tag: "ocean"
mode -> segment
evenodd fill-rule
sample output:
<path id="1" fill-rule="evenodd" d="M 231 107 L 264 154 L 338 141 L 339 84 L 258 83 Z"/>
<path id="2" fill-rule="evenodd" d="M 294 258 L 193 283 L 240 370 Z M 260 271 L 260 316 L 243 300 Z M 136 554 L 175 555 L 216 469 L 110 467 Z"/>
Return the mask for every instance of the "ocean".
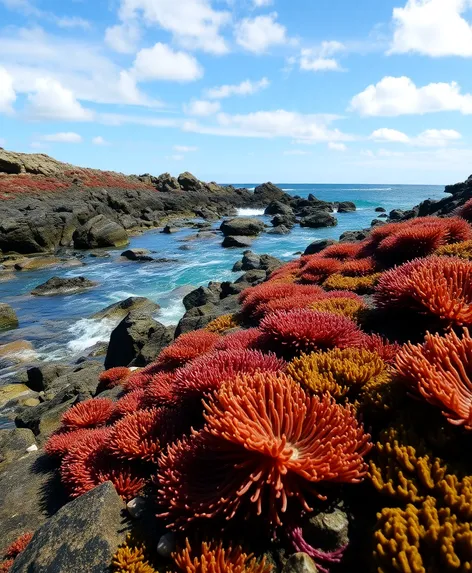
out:
<path id="1" fill-rule="evenodd" d="M 198 287 L 212 281 L 234 281 L 239 275 L 231 270 L 235 262 L 241 259 L 243 249 L 222 249 L 220 237 L 195 241 L 187 239 L 197 231 L 185 229 L 169 236 L 154 229 L 131 239 L 130 248 L 147 248 L 158 258 L 176 259 L 169 263 L 140 263 L 122 260 L 120 256 L 123 249 L 109 250 L 110 258 L 92 258 L 87 254 L 83 260 L 87 266 L 65 269 L 50 268 L 38 271 L 17 272 L 14 279 L 0 283 L 0 300 L 11 305 L 18 314 L 21 328 L 0 334 L 0 344 L 22 339 L 32 342 L 35 352 L 34 358 L 41 360 L 73 360 L 88 354 L 90 348 L 98 342 L 107 342 L 116 322 L 90 319 L 91 315 L 111 304 L 132 296 L 144 296 L 158 303 L 161 307 L 155 318 L 166 325 L 177 324 L 184 312 L 182 297 L 188 292 L 187 285 Z M 357 212 L 336 215 L 339 223 L 337 227 L 322 229 L 303 229 L 298 226 L 287 236 L 263 234 L 253 242 L 252 250 L 259 254 L 267 253 L 284 260 L 289 260 L 316 239 L 337 238 L 345 231 L 369 227 L 372 220 L 377 217 L 375 207 L 384 207 L 388 213 L 392 209 L 408 209 L 428 198 L 439 199 L 444 196 L 444 186 L 396 185 L 351 185 L 281 184 L 280 187 L 290 194 L 306 197 L 311 193 L 323 201 L 353 201 L 357 206 Z M 98 282 L 99 286 L 83 294 L 59 297 L 34 297 L 29 294 L 34 287 L 46 281 L 53 276 L 70 277 L 83 276 Z M 271 217 L 263 217 L 263 211 L 242 209 L 239 214 L 243 216 L 258 216 L 269 223 Z M 8 378 L 10 369 L 4 368 L 0 373 L 0 383 Z M 254 183 L 236 185 L 240 187 L 255 188 Z M 215 222 L 214 229 L 218 228 L 221 222 Z"/>

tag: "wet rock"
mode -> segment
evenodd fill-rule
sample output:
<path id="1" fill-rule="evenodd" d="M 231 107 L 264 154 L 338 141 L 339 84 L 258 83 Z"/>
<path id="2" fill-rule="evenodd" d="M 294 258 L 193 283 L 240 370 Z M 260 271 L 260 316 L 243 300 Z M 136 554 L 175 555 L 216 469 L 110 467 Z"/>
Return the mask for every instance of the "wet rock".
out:
<path id="1" fill-rule="evenodd" d="M 15 264 L 14 268 L 19 271 L 33 270 L 37 270 L 42 268 L 46 268 L 51 266 L 55 266 L 61 263 L 61 259 L 54 257 L 34 257 L 30 258 L 24 259 Z"/>
<path id="2" fill-rule="evenodd" d="M 7 384 L 0 387 L 0 406 L 6 406 L 9 402 L 14 401 L 18 402 L 21 398 L 26 399 L 32 395 L 31 391 L 26 385 L 22 384 Z"/>
<path id="3" fill-rule="evenodd" d="M 254 285 L 259 284 L 265 280 L 267 276 L 267 272 L 264 270 L 250 270 L 236 280 L 235 283 L 238 284 L 245 283 L 243 284 Z"/>
<path id="4" fill-rule="evenodd" d="M 161 536 L 157 545 L 157 553 L 162 557 L 168 559 L 170 558 L 176 547 L 176 536 L 172 531 Z"/>
<path id="5" fill-rule="evenodd" d="M 281 215 L 285 216 L 289 218 L 295 218 L 292 208 L 288 205 L 279 201 L 272 201 L 265 210 L 264 215 Z"/>
<path id="6" fill-rule="evenodd" d="M 283 568 L 282 573 L 318 573 L 319 571 L 311 557 L 304 553 L 296 553 L 290 557 Z"/>
<path id="7" fill-rule="evenodd" d="M 323 211 L 318 211 L 311 215 L 304 217 L 299 224 L 303 227 L 315 228 L 330 227 L 335 227 L 338 223 L 337 219 L 331 215 L 327 212 Z"/>
<path id="8" fill-rule="evenodd" d="M 377 207 L 376 209 L 375 207 L 375 212 L 384 213 L 386 212 L 386 209 L 382 207 Z"/>
<path id="9" fill-rule="evenodd" d="M 343 201 L 338 204 L 338 212 L 341 213 L 353 212 L 356 211 L 356 206 L 353 202 L 347 201 Z"/>
<path id="10" fill-rule="evenodd" d="M 90 257 L 95 258 L 108 258 L 111 256 L 109 252 L 105 251 L 97 250 L 93 251 L 91 251 L 88 253 Z"/>
<path id="11" fill-rule="evenodd" d="M 32 391 L 39 392 L 46 390 L 54 381 L 73 369 L 71 366 L 64 363 L 54 363 L 46 362 L 44 363 L 40 363 L 27 369 L 27 385 Z"/>
<path id="12" fill-rule="evenodd" d="M 179 227 L 171 225 L 166 225 L 161 232 L 164 234 L 173 234 L 181 230 Z"/>
<path id="13" fill-rule="evenodd" d="M 208 288 L 204 287 L 199 287 L 184 297 L 183 302 L 186 310 L 190 310 L 192 308 L 202 306 L 208 304 L 218 304 L 220 300 L 219 292 L 216 292 Z"/>
<path id="14" fill-rule="evenodd" d="M 128 527 L 124 522 L 123 515 L 126 506 L 110 482 L 106 482 L 84 495 L 72 501 L 62 508 L 37 530 L 32 540 L 23 553 L 16 559 L 12 568 L 12 573 L 27 573 L 33 571 L 42 571 L 50 573 L 76 573 L 80 571 L 92 573 L 108 573 L 113 556 L 120 544 L 125 541 Z"/>
<path id="15" fill-rule="evenodd" d="M 379 216 L 379 218 L 386 218 L 389 216 L 385 213 L 381 213 Z"/>
<path id="16" fill-rule="evenodd" d="M 188 310 L 180 321 L 175 332 L 176 337 L 181 334 L 203 328 L 213 320 L 223 315 L 237 313 L 240 309 L 240 307 L 237 296 L 230 296 L 231 293 L 225 293 L 221 295 L 228 294 L 217 305 L 213 304 L 208 304 Z M 221 286 L 225 284 L 224 282 Z"/>
<path id="17" fill-rule="evenodd" d="M 264 229 L 264 223 L 258 219 L 254 218 L 249 218 L 240 217 L 226 220 L 221 224 L 220 229 L 226 237 L 228 236 L 237 237 L 243 236 L 246 237 L 259 235 Z"/>
<path id="18" fill-rule="evenodd" d="M 304 255 L 311 255 L 316 254 L 320 252 L 329 246 L 337 243 L 337 241 L 332 239 L 320 239 L 322 240 L 317 240 L 311 243 L 304 251 Z"/>
<path id="19" fill-rule="evenodd" d="M 42 284 L 38 286 L 30 293 L 35 296 L 45 296 L 68 295 L 80 293 L 85 291 L 98 285 L 99 284 L 84 277 L 67 278 L 53 277 Z"/>
<path id="20" fill-rule="evenodd" d="M 172 342 L 172 337 L 169 331 L 166 327 L 139 310 L 136 310 L 129 313 L 119 324 L 112 333 L 105 361 L 105 368 L 107 369 L 118 366 L 143 366 L 155 359 L 162 349 Z"/>
<path id="21" fill-rule="evenodd" d="M 0 330 L 9 330 L 17 328 L 19 326 L 19 322 L 16 314 L 13 308 L 9 305 L 5 303 L 0 303 Z"/>
<path id="22" fill-rule="evenodd" d="M 64 390 L 68 390 L 70 394 L 79 396 L 81 400 L 94 396 L 97 390 L 98 384 L 98 378 L 103 369 L 102 364 L 98 361 L 91 360 L 82 362 L 74 366 L 60 376 L 44 381 L 44 385 L 45 399 L 51 399 Z"/>
<path id="23" fill-rule="evenodd" d="M 263 204 L 268 204 L 273 201 L 287 201 L 289 197 L 284 191 L 272 183 L 268 182 L 256 187 L 254 191 L 254 197 L 259 200 Z"/>
<path id="24" fill-rule="evenodd" d="M 286 235 L 290 234 L 290 229 L 286 226 L 282 224 L 282 225 L 275 226 L 273 229 L 269 229 L 266 234 L 279 235 Z"/>
<path id="25" fill-rule="evenodd" d="M 19 409 L 15 418 L 15 425 L 19 428 L 27 428 L 31 430 L 38 439 L 39 443 L 43 444 L 51 434 L 59 428 L 61 424 L 61 416 L 76 402 L 76 396 L 70 396 L 68 400 L 64 401 L 65 397 L 70 395 L 65 390 L 52 400 L 43 403 L 33 408 L 24 407 Z"/>
<path id="26" fill-rule="evenodd" d="M 142 314 L 146 314 L 150 315 L 158 311 L 161 308 L 158 304 L 144 297 L 130 297 L 127 299 L 113 304 L 94 314 L 91 318 L 100 320 L 103 319 L 108 319 L 115 320 L 122 319 L 131 311 L 139 310 Z"/>
<path id="27" fill-rule="evenodd" d="M 381 226 L 385 224 L 386 224 L 386 222 L 379 219 L 375 219 L 371 221 L 371 227 L 376 227 Z"/>
<path id="28" fill-rule="evenodd" d="M 23 457 L 28 454 L 28 448 L 36 444 L 35 436 L 31 430 L 27 429 L 14 428 L 12 429 L 0 429 L 0 471 L 2 471 L 11 463 Z"/>
<path id="29" fill-rule="evenodd" d="M 283 226 L 287 228 L 287 229 L 292 228 L 295 226 L 295 217 L 288 216 L 284 215 L 276 215 L 271 221 L 272 225 L 276 228 L 277 227 Z"/>
<path id="30" fill-rule="evenodd" d="M 121 256 L 127 259 L 132 261 L 145 262 L 153 261 L 153 257 L 150 256 L 150 251 L 147 249 L 129 249 L 120 254 Z"/>
<path id="31" fill-rule="evenodd" d="M 32 452 L 8 465 L 0 475 L 0 554 L 4 551 L 8 545 L 25 532 L 33 532 L 41 525 L 65 503 L 66 497 L 61 487 L 56 464 L 52 459 L 37 452 Z M 70 536 L 70 531 L 65 532 Z"/>
<path id="32" fill-rule="evenodd" d="M 97 215 L 76 230 L 73 236 L 74 247 L 80 249 L 91 249 L 107 247 L 122 247 L 128 244 L 128 235 L 126 231 L 122 226 L 102 215 Z"/>
<path id="33" fill-rule="evenodd" d="M 343 233 L 340 237 L 339 241 L 342 242 L 354 242 L 361 241 L 367 238 L 369 234 L 370 230 L 360 230 L 358 231 L 347 231 Z"/>
<path id="34" fill-rule="evenodd" d="M 280 260 L 267 254 L 259 255 L 256 254 L 251 251 L 245 251 L 242 258 L 241 265 L 236 267 L 237 270 L 249 271 L 250 270 L 263 270 L 271 272 L 283 264 Z M 233 271 L 236 269 L 233 267 Z"/>
<path id="35" fill-rule="evenodd" d="M 17 340 L 0 346 L 0 359 L 8 358 L 13 364 L 18 364 L 22 362 L 27 362 L 36 356 L 34 350 L 33 346 L 30 341 L 22 340 Z"/>
<path id="36" fill-rule="evenodd" d="M 345 512 L 338 508 L 333 511 L 320 513 L 310 518 L 307 525 L 304 528 L 304 537 L 308 543 L 327 552 L 336 550 L 346 546 L 349 542 L 349 520 Z"/>
<path id="37" fill-rule="evenodd" d="M 392 210 L 389 214 L 389 218 L 393 221 L 400 220 L 404 217 L 404 211 L 403 211 L 399 209 L 394 209 L 396 210 Z"/>
<path id="38" fill-rule="evenodd" d="M 222 243 L 222 247 L 227 248 L 247 248 L 251 246 L 253 241 L 252 237 L 244 236 L 226 236 Z"/>

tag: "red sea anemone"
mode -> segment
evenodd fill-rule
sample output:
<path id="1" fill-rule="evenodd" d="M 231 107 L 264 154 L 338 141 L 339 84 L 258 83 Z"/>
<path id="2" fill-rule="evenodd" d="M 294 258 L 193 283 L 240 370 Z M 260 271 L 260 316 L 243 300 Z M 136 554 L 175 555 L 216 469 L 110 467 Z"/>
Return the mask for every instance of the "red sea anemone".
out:
<path id="1" fill-rule="evenodd" d="M 159 356 L 156 365 L 169 369 L 174 369 L 182 366 L 191 360 L 212 350 L 221 337 L 218 334 L 209 332 L 205 330 L 199 330 L 183 334 L 176 339 L 173 344 L 164 349 Z"/>
<path id="2" fill-rule="evenodd" d="M 215 350 L 226 350 L 247 349 L 251 349 L 255 347 L 261 335 L 261 331 L 257 328 L 250 328 L 227 334 L 219 340 L 215 346 Z"/>
<path id="3" fill-rule="evenodd" d="M 460 338 L 454 331 L 448 333 L 444 336 L 427 334 L 424 343 L 417 345 L 407 344 L 399 353 L 396 362 L 397 369 L 402 377 L 429 403 L 441 409 L 446 418 L 454 425 L 462 425 L 468 430 L 472 430 L 472 339 L 466 328 Z"/>
<path id="4" fill-rule="evenodd" d="M 105 425 L 111 417 L 114 409 L 114 404 L 112 400 L 105 398 L 94 398 L 77 404 L 66 411 L 62 417 L 62 423 L 64 428 L 71 430 L 85 428 L 96 428 Z"/>
<path id="5" fill-rule="evenodd" d="M 99 381 L 103 388 L 112 388 L 118 385 L 124 380 L 131 374 L 131 370 L 126 367 L 115 367 L 117 368 L 112 368 L 100 374 Z"/>
<path id="6" fill-rule="evenodd" d="M 45 445 L 45 452 L 49 455 L 62 458 L 64 456 L 70 451 L 70 449 L 78 444 L 82 441 L 95 433 L 100 436 L 103 429 L 84 429 L 75 430 L 66 432 L 61 431 L 54 434 L 49 438 Z"/>
<path id="7" fill-rule="evenodd" d="M 370 449 L 369 438 L 357 421 L 351 410 L 340 406 L 327 397 L 321 399 L 307 395 L 301 387 L 283 373 L 257 373 L 251 376 L 242 375 L 222 385 L 220 389 L 206 405 L 206 423 L 205 429 L 169 447 L 168 453 L 161 455 L 159 472 L 160 502 L 166 510 L 162 515 L 171 519 L 174 524 L 184 529 L 194 519 L 220 516 L 230 519 L 236 515 L 248 517 L 255 514 L 264 518 L 273 526 L 281 525 L 283 516 L 290 507 L 298 505 L 298 510 L 312 511 L 308 497 L 319 495 L 314 484 L 322 482 L 356 483 L 363 479 L 367 468 L 362 458 Z"/>
<path id="8" fill-rule="evenodd" d="M 264 310 L 264 306 L 268 303 L 272 303 L 277 300 L 285 300 L 289 298 L 300 297 L 315 297 L 323 293 L 323 288 L 313 285 L 281 284 L 268 282 L 245 290 L 240 296 L 242 303 L 242 310 L 243 314 L 252 318 L 260 318 Z"/>
<path id="9" fill-rule="evenodd" d="M 344 276 L 361 276 L 373 273 L 376 267 L 375 262 L 372 257 L 366 257 L 362 258 L 349 261 L 345 261 L 342 266 L 341 273 Z"/>
<path id="10" fill-rule="evenodd" d="M 119 418 L 127 414 L 132 413 L 142 407 L 143 399 L 145 395 L 145 390 L 140 388 L 139 388 L 131 392 L 130 392 L 121 398 L 116 402 L 115 407 L 113 414 L 113 419 Z"/>
<path id="11" fill-rule="evenodd" d="M 364 347 L 371 352 L 376 352 L 385 363 L 389 364 L 393 364 L 397 355 L 401 348 L 401 345 L 396 342 L 391 342 L 385 338 L 377 334 L 366 335 Z"/>
<path id="12" fill-rule="evenodd" d="M 172 406 L 176 404 L 176 399 L 174 391 L 174 385 L 175 377 L 174 373 L 165 372 L 161 372 L 154 375 L 145 389 L 142 401 L 142 405 L 147 408 L 156 406 L 157 407 L 167 405 Z"/>
<path id="13" fill-rule="evenodd" d="M 319 253 L 322 257 L 327 258 L 331 258 L 338 259 L 344 261 L 356 258 L 361 254 L 365 245 L 365 242 L 347 242 L 345 243 L 337 243 L 329 246 Z"/>
<path id="14" fill-rule="evenodd" d="M 279 311 L 269 315 L 261 322 L 260 327 L 263 334 L 260 342 L 263 347 L 285 356 L 293 356 L 302 353 L 309 353 L 315 350 L 325 350 L 337 347 L 342 348 L 362 346 L 365 336 L 353 321 L 341 315 L 319 312 L 303 309 L 297 309 L 290 311 Z"/>
<path id="15" fill-rule="evenodd" d="M 342 270 L 343 264 L 341 261 L 335 258 L 323 258 L 320 254 L 304 257 L 299 274 L 300 281 L 306 284 L 317 284 L 322 283 L 325 279 L 331 275 L 339 272 Z"/>
<path id="16" fill-rule="evenodd" d="M 7 549 L 4 554 L 4 559 L 14 559 L 23 551 L 24 551 L 29 544 L 33 536 L 33 533 L 25 533 L 13 542 Z"/>

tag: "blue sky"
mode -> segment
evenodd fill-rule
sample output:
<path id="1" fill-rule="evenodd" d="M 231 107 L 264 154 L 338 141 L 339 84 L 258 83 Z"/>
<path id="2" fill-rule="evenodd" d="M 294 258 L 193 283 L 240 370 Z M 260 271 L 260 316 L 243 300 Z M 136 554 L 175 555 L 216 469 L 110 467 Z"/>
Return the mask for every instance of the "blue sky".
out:
<path id="1" fill-rule="evenodd" d="M 46 153 L 70 163 L 131 173 L 192 172 L 202 179 L 227 182 L 412 183 L 448 184 L 466 178 L 472 170 L 472 0 L 0 0 L 0 146 L 17 151 Z"/>

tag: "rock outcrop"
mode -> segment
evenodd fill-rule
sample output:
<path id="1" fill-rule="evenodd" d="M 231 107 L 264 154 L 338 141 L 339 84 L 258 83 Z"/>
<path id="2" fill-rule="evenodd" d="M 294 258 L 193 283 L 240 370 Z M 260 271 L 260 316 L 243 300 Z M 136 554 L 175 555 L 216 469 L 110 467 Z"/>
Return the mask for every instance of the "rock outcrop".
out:
<path id="1" fill-rule="evenodd" d="M 38 286 L 30 293 L 35 296 L 52 296 L 76 294 L 97 286 L 97 283 L 84 277 L 67 278 L 53 277 L 42 284 Z"/>

